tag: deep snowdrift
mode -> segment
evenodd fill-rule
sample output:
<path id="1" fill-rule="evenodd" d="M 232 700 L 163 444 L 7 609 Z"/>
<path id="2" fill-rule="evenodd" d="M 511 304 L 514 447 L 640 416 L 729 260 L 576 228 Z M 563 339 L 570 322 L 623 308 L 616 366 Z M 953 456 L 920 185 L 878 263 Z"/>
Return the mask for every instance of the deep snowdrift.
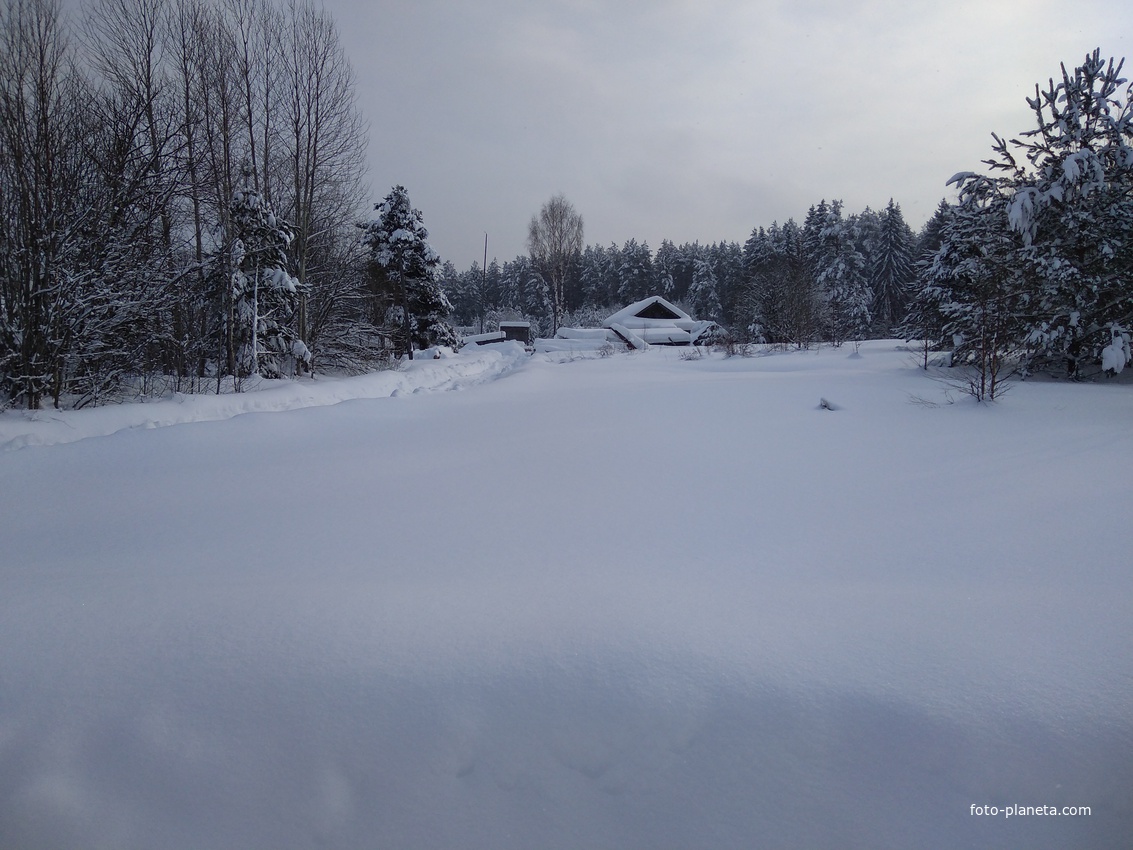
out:
<path id="1" fill-rule="evenodd" d="M 851 359 L 845 349 L 687 362 L 673 350 L 557 364 L 538 357 L 469 392 L 414 394 L 148 430 L 0 454 L 0 846 L 25 848 L 538 847 L 1118 847 L 1133 833 L 1133 602 L 1128 505 L 1133 397 L 1125 387 L 1020 384 L 999 405 L 952 404 L 891 342 Z M 971 805 L 1091 806 L 1089 817 L 973 817 Z M 94 411 L 64 416 L 71 431 L 97 433 Z M 31 444 L 55 441 L 34 427 L 6 438 Z M 458 357 L 420 368 L 465 368 Z"/>

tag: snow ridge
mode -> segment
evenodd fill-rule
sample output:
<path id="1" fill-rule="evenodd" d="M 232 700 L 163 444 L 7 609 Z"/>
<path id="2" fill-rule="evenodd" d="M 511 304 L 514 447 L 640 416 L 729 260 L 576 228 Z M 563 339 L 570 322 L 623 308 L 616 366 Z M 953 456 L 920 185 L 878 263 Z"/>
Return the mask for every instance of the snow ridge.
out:
<path id="1" fill-rule="evenodd" d="M 131 428 L 155 428 L 196 422 L 224 420 L 248 413 L 274 412 L 329 405 L 356 399 L 377 399 L 422 392 L 436 392 L 460 389 L 499 378 L 524 364 L 528 358 L 520 343 L 505 343 L 433 359 L 431 355 L 404 364 L 400 369 L 343 378 L 320 377 L 314 380 L 266 381 L 253 391 L 231 394 L 175 394 L 173 398 L 143 403 L 132 403 L 80 410 L 3 411 L 0 415 L 0 453 L 32 446 L 47 446 L 107 435 Z"/>

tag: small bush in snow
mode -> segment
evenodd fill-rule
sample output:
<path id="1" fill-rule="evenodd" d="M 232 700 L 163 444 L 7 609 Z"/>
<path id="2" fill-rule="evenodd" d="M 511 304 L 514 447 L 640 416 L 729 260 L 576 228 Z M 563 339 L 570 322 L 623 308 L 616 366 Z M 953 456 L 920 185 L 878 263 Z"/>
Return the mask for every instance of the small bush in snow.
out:
<path id="1" fill-rule="evenodd" d="M 736 356 L 747 357 L 752 357 L 754 354 L 754 347 L 752 343 L 739 341 L 733 334 L 723 333 L 715 343 L 714 348 L 722 353 L 727 358 Z"/>

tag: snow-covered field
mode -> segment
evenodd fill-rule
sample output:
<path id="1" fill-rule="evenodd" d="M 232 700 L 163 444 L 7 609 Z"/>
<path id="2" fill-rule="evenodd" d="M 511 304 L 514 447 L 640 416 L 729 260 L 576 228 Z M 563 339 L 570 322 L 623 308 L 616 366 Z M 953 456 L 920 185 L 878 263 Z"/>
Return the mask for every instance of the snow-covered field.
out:
<path id="1" fill-rule="evenodd" d="M 407 372 L 286 386 L 277 390 L 67 413 L 0 414 L 0 504 L 0 848 L 95 848 L 797 848 L 1126 847 L 1133 832 L 1133 394 L 1128 387 L 1027 382 L 985 407 L 945 392 L 892 343 L 869 343 L 856 358 L 846 349 L 684 361 L 676 349 L 562 362 L 501 349 L 413 365 Z M 971 806 L 1090 806 L 1089 816 L 973 816 Z"/>

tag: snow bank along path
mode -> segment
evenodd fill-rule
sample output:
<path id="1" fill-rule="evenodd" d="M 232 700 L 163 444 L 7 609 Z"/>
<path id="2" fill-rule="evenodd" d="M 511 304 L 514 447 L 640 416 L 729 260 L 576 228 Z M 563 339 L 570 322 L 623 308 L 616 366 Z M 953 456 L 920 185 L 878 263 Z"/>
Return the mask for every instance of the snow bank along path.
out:
<path id="1" fill-rule="evenodd" d="M 8 848 L 515 848 L 822 848 L 1125 847 L 1133 830 L 1133 597 L 1128 510 L 1133 394 L 1109 385 L 1019 384 L 997 406 L 951 403 L 891 345 L 870 344 L 853 360 L 845 349 L 683 362 L 674 350 L 553 364 L 541 355 L 469 392 L 422 393 L 145 430 L 0 455 L 0 847 Z M 1089 817 L 973 816 L 971 806 L 1090 806 Z"/>
<path id="2" fill-rule="evenodd" d="M 527 360 L 519 342 L 466 351 L 437 359 L 425 356 L 403 364 L 400 369 L 344 378 L 321 376 L 315 379 L 267 381 L 249 392 L 220 394 L 177 394 L 174 399 L 98 407 L 75 411 L 0 411 L 0 451 L 70 442 L 132 428 L 147 429 L 194 422 L 223 420 L 247 413 L 274 412 L 334 404 L 348 400 L 384 398 L 403 394 L 459 389 L 499 377 Z"/>

